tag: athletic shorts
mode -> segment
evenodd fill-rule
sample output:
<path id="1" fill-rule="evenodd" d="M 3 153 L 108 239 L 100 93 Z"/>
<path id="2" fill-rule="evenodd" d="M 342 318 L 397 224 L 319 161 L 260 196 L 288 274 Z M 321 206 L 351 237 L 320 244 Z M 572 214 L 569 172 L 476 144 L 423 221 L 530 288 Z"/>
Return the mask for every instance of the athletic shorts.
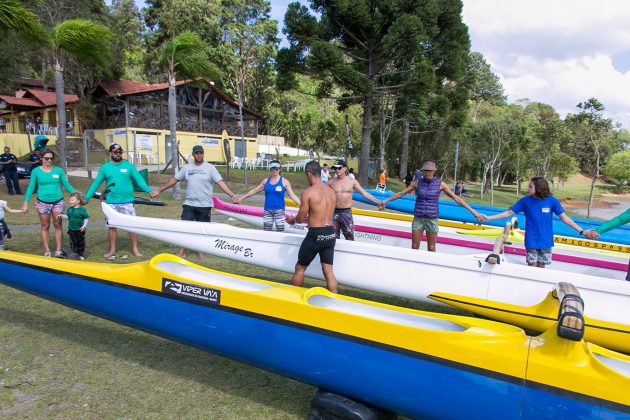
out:
<path id="1" fill-rule="evenodd" d="M 59 214 L 63 214 L 65 209 L 65 203 L 63 199 L 62 199 L 54 203 L 48 203 L 38 200 L 37 199 L 36 205 L 36 209 L 39 214 L 49 215 L 53 213 Z"/>
<path id="2" fill-rule="evenodd" d="M 181 220 L 191 221 L 206 222 L 211 222 L 211 207 L 198 207 L 186 205 L 183 205 L 182 208 Z"/>
<path id="3" fill-rule="evenodd" d="M 540 264 L 547 265 L 551 264 L 552 260 L 552 249 L 550 248 L 539 249 L 533 248 L 526 248 L 526 261 L 528 265 L 533 265 Z"/>
<path id="4" fill-rule="evenodd" d="M 418 230 L 435 233 L 439 232 L 438 218 L 423 218 L 415 215 L 412 224 L 412 230 Z"/>
<path id="5" fill-rule="evenodd" d="M 345 239 L 354 241 L 354 234 L 355 230 L 351 208 L 345 208 L 343 209 L 335 209 L 333 216 L 333 224 L 335 231 L 336 238 L 339 239 L 340 237 L 340 233 L 343 233 Z"/>
<path id="6" fill-rule="evenodd" d="M 334 255 L 334 249 L 336 241 L 334 230 L 332 226 L 325 226 L 327 227 L 309 228 L 308 232 L 300 247 L 298 255 L 298 264 L 304 267 L 308 267 L 315 257 L 319 254 L 321 263 L 326 264 L 333 265 Z"/>
<path id="7" fill-rule="evenodd" d="M 109 204 L 116 212 L 127 215 L 136 216 L 135 208 L 133 203 L 117 203 L 115 204 Z M 105 218 L 106 225 L 108 221 L 106 215 Z"/>

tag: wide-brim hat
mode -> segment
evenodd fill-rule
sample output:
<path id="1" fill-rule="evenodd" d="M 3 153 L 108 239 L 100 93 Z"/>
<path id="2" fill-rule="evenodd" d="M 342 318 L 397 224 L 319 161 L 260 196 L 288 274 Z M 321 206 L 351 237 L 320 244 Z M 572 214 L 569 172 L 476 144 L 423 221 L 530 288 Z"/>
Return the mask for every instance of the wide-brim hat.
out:
<path id="1" fill-rule="evenodd" d="M 431 161 L 427 161 L 423 163 L 423 165 L 420 170 L 423 171 L 436 171 L 437 169 L 435 162 Z"/>

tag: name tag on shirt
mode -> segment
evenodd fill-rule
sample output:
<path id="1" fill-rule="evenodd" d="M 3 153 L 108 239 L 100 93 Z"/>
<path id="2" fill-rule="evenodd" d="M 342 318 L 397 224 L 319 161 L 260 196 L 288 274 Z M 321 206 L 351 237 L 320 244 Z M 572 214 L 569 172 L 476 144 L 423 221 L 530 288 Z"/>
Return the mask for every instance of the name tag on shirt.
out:
<path id="1" fill-rule="evenodd" d="M 275 189 L 277 192 L 281 192 L 282 190 L 282 186 L 276 186 Z"/>
<path id="2" fill-rule="evenodd" d="M 127 171 L 127 169 L 123 168 L 119 170 L 121 171 L 119 172 L 126 173 Z"/>
<path id="3" fill-rule="evenodd" d="M 550 213 L 551 209 L 549 207 L 545 207 L 541 209 L 542 211 L 542 213 Z"/>
<path id="4" fill-rule="evenodd" d="M 52 177 L 55 178 L 59 178 L 59 175 L 57 174 L 53 174 Z"/>

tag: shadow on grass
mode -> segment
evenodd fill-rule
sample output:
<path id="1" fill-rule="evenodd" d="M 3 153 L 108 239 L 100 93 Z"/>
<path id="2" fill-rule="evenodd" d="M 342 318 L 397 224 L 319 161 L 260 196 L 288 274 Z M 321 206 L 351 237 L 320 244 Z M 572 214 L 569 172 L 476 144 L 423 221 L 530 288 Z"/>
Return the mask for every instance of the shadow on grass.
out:
<path id="1" fill-rule="evenodd" d="M 66 350 L 81 353 L 82 348 L 90 354 L 77 357 L 98 357 L 99 353 L 110 355 L 125 362 L 144 366 L 204 387 L 210 387 L 243 399 L 252 401 L 290 415 L 303 416 L 315 391 L 313 387 L 291 379 L 248 365 L 150 334 L 94 316 L 86 317 L 82 313 L 77 317 L 77 311 L 63 306 L 65 310 L 55 312 L 60 316 L 52 316 L 9 308 L 2 305 L 0 309 L 3 320 L 32 332 L 41 333 L 72 343 Z"/>

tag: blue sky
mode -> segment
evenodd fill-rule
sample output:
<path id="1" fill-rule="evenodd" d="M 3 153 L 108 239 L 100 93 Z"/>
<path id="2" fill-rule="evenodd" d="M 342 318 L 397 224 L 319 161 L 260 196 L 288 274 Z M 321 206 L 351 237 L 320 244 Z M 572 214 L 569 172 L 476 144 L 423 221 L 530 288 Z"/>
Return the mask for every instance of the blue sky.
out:
<path id="1" fill-rule="evenodd" d="M 472 43 L 472 50 L 481 52 L 500 78 L 510 102 L 525 98 L 550 104 L 564 117 L 568 113 L 577 113 L 576 104 L 595 96 L 606 106 L 607 114 L 630 130 L 630 0 L 601 0 L 596 3 L 590 0 L 464 0 L 463 21 L 468 25 Z M 278 20 L 280 38 L 284 15 L 290 0 L 271 0 L 272 18 Z M 144 5 L 144 0 L 135 0 L 139 8 Z"/>

